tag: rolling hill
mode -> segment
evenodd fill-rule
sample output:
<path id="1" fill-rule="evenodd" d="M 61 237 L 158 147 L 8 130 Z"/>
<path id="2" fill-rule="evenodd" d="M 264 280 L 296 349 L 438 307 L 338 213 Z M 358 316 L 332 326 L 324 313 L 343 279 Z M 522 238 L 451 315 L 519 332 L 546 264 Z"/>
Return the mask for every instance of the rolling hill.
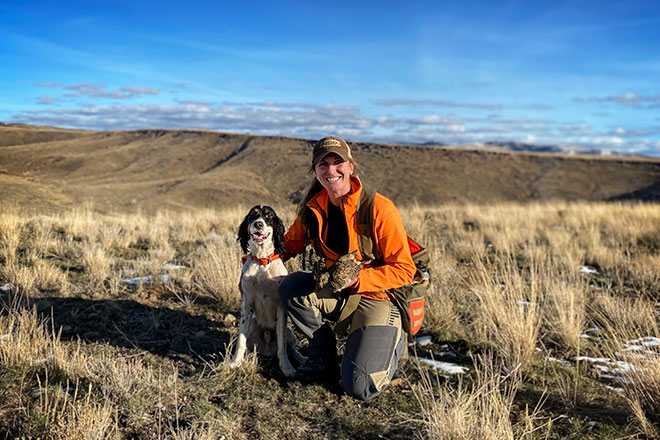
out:
<path id="1" fill-rule="evenodd" d="M 237 204 L 269 203 L 275 206 L 296 202 L 311 179 L 308 173 L 313 141 L 285 137 L 236 134 L 197 130 L 163 130 L 159 129 L 99 132 L 13 124 L 0 126 L 0 203 L 38 210 L 68 209 L 88 202 L 101 211 L 129 212 L 138 210 L 149 212 L 164 209 L 214 208 Z M 586 156 L 515 152 L 430 146 L 410 146 L 353 142 L 352 147 L 363 180 L 398 203 L 488 203 L 497 201 L 642 199 L 658 200 L 660 177 L 660 159 Z"/>

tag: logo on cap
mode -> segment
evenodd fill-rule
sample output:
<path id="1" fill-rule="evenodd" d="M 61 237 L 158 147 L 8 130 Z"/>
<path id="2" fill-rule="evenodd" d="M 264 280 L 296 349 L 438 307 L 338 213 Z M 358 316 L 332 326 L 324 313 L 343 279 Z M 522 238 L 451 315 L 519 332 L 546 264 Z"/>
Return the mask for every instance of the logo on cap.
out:
<path id="1" fill-rule="evenodd" d="M 340 147 L 343 145 L 342 144 L 339 140 L 335 139 L 327 139 L 317 146 L 320 148 L 326 147 L 324 148 L 333 147 Z"/>

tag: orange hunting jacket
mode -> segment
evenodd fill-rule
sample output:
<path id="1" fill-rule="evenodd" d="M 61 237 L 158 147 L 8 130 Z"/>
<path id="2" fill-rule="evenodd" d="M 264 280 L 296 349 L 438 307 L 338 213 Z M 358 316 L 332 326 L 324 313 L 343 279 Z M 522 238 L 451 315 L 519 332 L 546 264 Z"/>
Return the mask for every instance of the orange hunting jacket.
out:
<path id="1" fill-rule="evenodd" d="M 374 245 L 378 248 L 384 264 L 373 267 L 366 265 L 360 271 L 357 285 L 352 289 L 366 298 L 380 300 L 389 300 L 393 298 L 384 290 L 400 287 L 412 281 L 416 270 L 407 241 L 407 237 L 400 214 L 392 201 L 377 192 L 374 199 L 373 227 Z M 354 175 L 351 179 L 351 192 L 343 198 L 340 206 L 346 219 L 349 239 L 348 252 L 357 251 L 356 259 L 363 260 L 358 243 L 356 210 L 362 188 L 360 180 Z M 316 216 L 319 229 L 317 236 L 321 237 L 321 246 L 330 266 L 339 256 L 325 244 L 327 228 L 322 224 L 327 217 L 329 198 L 325 188 L 306 204 Z M 305 244 L 306 230 L 302 217 L 298 216 L 285 235 L 286 259 L 293 257 L 301 253 Z"/>

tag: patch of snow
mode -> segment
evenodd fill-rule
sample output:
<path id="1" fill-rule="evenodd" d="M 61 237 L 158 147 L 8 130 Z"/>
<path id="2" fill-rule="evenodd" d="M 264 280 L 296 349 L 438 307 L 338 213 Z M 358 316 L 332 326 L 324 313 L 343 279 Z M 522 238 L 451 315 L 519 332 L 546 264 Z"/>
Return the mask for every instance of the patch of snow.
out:
<path id="1" fill-rule="evenodd" d="M 49 356 L 35 360 L 34 363 L 34 365 L 38 365 L 46 363 L 52 361 L 53 357 L 53 355 L 49 355 Z"/>
<path id="2" fill-rule="evenodd" d="M 605 389 L 606 388 L 612 391 L 619 392 L 617 393 L 622 393 L 623 391 L 623 389 L 618 387 L 614 387 L 612 386 L 606 385 Z"/>
<path id="3" fill-rule="evenodd" d="M 566 367 L 572 367 L 573 365 L 574 364 L 570 361 L 564 359 L 560 359 L 552 357 L 548 357 L 547 359 L 552 362 L 558 363 L 563 366 Z"/>
<path id="4" fill-rule="evenodd" d="M 446 356 L 454 358 L 458 357 L 457 356 L 457 355 L 454 351 L 450 350 L 446 350 L 448 351 L 443 351 L 438 354 L 441 356 Z"/>
<path id="5" fill-rule="evenodd" d="M 612 369 L 613 372 L 633 372 L 637 370 L 636 366 L 630 363 L 622 361 L 614 361 L 616 362 L 612 362 L 612 365 L 617 367 Z"/>
<path id="6" fill-rule="evenodd" d="M 528 307 L 532 304 L 528 301 L 524 300 L 520 300 L 516 303 L 524 307 Z"/>
<path id="7" fill-rule="evenodd" d="M 648 336 L 650 337 L 645 337 L 636 339 L 629 341 L 629 343 L 634 344 L 640 344 L 646 347 L 660 347 L 660 338 L 654 337 Z"/>
<path id="8" fill-rule="evenodd" d="M 0 287 L 0 291 L 6 292 L 10 292 L 13 288 L 13 286 L 11 283 L 7 283 L 1 286 Z"/>
<path id="9" fill-rule="evenodd" d="M 123 279 L 122 281 L 126 284 L 133 285 L 146 284 L 151 283 L 153 278 L 150 274 L 149 276 Z M 164 284 L 170 281 L 171 277 L 167 274 L 163 274 L 158 277 Z"/>
<path id="10" fill-rule="evenodd" d="M 578 356 L 574 358 L 577 362 L 581 361 L 593 363 L 610 363 L 612 359 L 608 358 L 598 358 L 586 356 Z"/>
<path id="11" fill-rule="evenodd" d="M 592 339 L 593 337 L 585 333 L 581 334 L 579 336 L 580 339 Z"/>
<path id="12" fill-rule="evenodd" d="M 145 277 L 139 277 L 123 279 L 122 281 L 126 284 L 133 285 L 146 284 L 150 282 L 151 282 L 152 277 L 151 276 L 147 276 Z"/>
<path id="13" fill-rule="evenodd" d="M 431 336 L 420 336 L 416 338 L 416 344 L 422 346 L 430 345 L 433 343 L 432 338 Z"/>
<path id="14" fill-rule="evenodd" d="M 184 266 L 168 263 L 161 267 L 162 270 L 170 270 L 181 269 L 185 269 L 186 267 Z"/>
<path id="15" fill-rule="evenodd" d="M 580 272 L 586 274 L 597 274 L 598 272 L 596 269 L 590 266 L 585 265 L 580 267 Z"/>
<path id="16" fill-rule="evenodd" d="M 608 380 L 619 383 L 624 384 L 631 384 L 635 383 L 629 378 L 626 378 L 610 374 L 603 374 L 599 377 L 602 379 Z"/>
<path id="17" fill-rule="evenodd" d="M 467 368 L 448 362 L 439 361 L 431 359 L 418 357 L 417 359 L 422 362 L 430 366 L 435 370 L 439 371 L 443 374 L 453 375 L 466 373 L 468 370 Z"/>
<path id="18" fill-rule="evenodd" d="M 11 335 L 10 334 L 6 334 L 1 336 L 0 337 L 0 341 L 2 341 L 9 340 Z"/>

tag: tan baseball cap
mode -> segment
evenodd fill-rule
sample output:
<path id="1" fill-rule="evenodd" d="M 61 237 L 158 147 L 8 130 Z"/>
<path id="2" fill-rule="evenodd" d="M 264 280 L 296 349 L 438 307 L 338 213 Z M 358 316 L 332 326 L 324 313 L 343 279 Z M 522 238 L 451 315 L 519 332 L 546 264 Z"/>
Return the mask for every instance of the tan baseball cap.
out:
<path id="1" fill-rule="evenodd" d="M 331 153 L 335 153 L 345 161 L 352 159 L 350 148 L 346 142 L 342 139 L 334 136 L 326 136 L 315 143 L 313 151 L 313 165 L 315 165 L 323 159 L 327 155 Z"/>

